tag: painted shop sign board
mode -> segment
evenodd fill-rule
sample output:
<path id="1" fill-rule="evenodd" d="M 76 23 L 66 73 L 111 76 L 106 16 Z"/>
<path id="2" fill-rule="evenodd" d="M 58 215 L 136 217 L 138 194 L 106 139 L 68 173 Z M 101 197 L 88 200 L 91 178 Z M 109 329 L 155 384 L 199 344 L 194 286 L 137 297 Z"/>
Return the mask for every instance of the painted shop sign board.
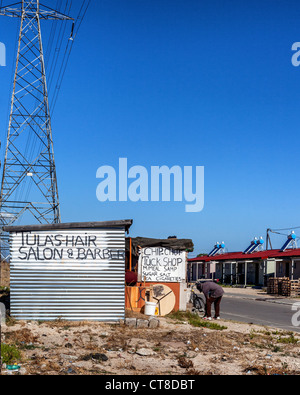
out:
<path id="1" fill-rule="evenodd" d="M 142 249 L 139 258 L 139 272 L 141 281 L 154 282 L 185 282 L 186 278 L 186 252 L 181 250 L 177 250 L 161 247 L 147 247 Z"/>
<path id="2" fill-rule="evenodd" d="M 107 261 L 114 260 L 125 261 L 125 249 L 120 249 L 105 247 L 103 238 L 101 234 L 94 231 L 87 232 L 72 234 L 69 232 L 60 232 L 51 234 L 45 233 L 20 233 L 20 243 L 14 256 L 17 260 L 24 261 L 49 263 L 55 261 L 62 264 L 69 262 L 76 264 L 76 260 L 86 265 L 89 261 Z"/>

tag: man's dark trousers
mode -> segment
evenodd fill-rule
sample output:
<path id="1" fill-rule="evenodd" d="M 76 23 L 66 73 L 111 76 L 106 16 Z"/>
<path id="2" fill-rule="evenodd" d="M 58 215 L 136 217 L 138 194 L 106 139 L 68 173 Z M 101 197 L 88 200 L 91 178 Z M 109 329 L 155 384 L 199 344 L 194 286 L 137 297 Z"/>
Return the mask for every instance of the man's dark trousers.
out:
<path id="1" fill-rule="evenodd" d="M 216 318 L 220 316 L 220 305 L 222 298 L 222 296 L 217 298 L 213 298 L 211 297 L 207 298 L 206 303 L 206 315 L 207 317 L 211 317 L 211 307 L 214 303 L 215 315 Z"/>

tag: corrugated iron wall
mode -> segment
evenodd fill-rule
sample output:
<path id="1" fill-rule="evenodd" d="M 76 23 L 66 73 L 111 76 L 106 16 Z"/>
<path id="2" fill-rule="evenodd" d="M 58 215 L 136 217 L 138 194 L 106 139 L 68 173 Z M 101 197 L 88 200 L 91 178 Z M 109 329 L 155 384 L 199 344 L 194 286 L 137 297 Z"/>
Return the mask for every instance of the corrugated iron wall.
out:
<path id="1" fill-rule="evenodd" d="M 17 319 L 26 320 L 52 320 L 60 318 L 67 320 L 84 320 L 115 321 L 125 317 L 125 232 L 124 228 L 116 229 L 78 229 L 50 231 L 38 231 L 27 233 L 12 233 L 10 238 L 11 250 L 11 315 Z"/>

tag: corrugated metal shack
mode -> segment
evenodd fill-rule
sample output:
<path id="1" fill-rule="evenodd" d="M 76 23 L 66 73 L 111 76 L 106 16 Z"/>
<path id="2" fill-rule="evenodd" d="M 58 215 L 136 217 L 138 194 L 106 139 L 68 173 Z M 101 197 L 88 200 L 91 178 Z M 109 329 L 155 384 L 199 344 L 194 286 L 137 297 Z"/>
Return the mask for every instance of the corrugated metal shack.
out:
<path id="1" fill-rule="evenodd" d="M 82 320 L 115 321 L 125 318 L 125 234 L 132 224 L 132 220 L 122 220 L 120 221 L 75 223 L 44 225 L 18 226 L 7 227 L 3 230 L 10 233 L 11 260 L 10 265 L 11 314 L 15 319 L 27 320 L 54 320 L 59 318 L 69 320 Z"/>

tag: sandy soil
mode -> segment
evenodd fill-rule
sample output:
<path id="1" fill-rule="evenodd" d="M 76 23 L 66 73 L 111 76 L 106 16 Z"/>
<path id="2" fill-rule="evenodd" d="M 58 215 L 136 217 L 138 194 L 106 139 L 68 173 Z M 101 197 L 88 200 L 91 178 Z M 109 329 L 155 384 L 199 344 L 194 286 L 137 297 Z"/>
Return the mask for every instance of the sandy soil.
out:
<path id="1" fill-rule="evenodd" d="M 110 375 L 213 375 L 276 374 L 300 374 L 300 337 L 295 333 L 289 333 L 264 327 L 232 322 L 218 321 L 218 325 L 224 325 L 228 329 L 220 330 L 192 326 L 185 321 L 161 317 L 159 329 L 141 328 L 130 328 L 123 323 L 113 324 L 86 322 L 68 322 L 59 320 L 54 322 L 9 322 L 3 329 L 2 341 L 8 344 L 14 344 L 22 351 L 21 374 L 60 375 L 68 374 L 73 375 L 87 374 Z"/>

